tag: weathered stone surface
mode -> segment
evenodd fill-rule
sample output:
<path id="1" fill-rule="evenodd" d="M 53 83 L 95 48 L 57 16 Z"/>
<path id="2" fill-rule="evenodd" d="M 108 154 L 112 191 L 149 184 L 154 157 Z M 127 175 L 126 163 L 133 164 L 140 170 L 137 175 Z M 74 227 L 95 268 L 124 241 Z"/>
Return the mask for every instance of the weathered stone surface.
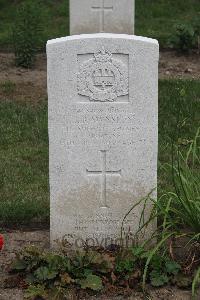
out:
<path id="1" fill-rule="evenodd" d="M 70 31 L 71 35 L 77 34 L 106 32 L 113 33 L 134 34 L 134 22 L 135 0 L 70 0 Z"/>
<path id="2" fill-rule="evenodd" d="M 49 41 L 47 45 L 48 71 L 50 169 L 51 217 L 51 241 L 71 236 L 77 247 L 83 245 L 83 240 L 92 245 L 113 243 L 119 238 L 123 218 L 133 205 L 149 194 L 157 185 L 157 122 L 158 44 L 156 40 L 136 36 L 109 34 L 95 34 L 61 38 Z M 143 206 L 139 205 L 127 216 L 124 226 L 124 232 L 130 236 L 138 230 L 140 218 Z M 149 215 L 152 201 L 148 201 L 145 213 L 145 220 Z M 145 237 L 149 236 L 155 225 L 155 221 L 147 230 Z"/>

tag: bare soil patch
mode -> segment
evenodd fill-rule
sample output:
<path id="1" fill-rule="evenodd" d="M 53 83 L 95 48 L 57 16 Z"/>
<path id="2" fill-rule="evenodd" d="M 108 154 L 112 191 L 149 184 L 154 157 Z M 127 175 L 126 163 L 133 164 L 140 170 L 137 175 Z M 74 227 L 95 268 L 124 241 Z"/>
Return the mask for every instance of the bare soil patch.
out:
<path id="1" fill-rule="evenodd" d="M 18 251 L 24 247 L 28 245 L 35 245 L 47 249 L 49 248 L 49 230 L 23 231 L 18 231 L 20 230 L 12 231 L 11 230 L 4 233 L 5 239 L 5 247 L 1 253 L 0 251 L 0 266 L 1 270 L 0 277 L 0 300 L 20 300 L 24 299 L 23 294 L 23 290 L 15 288 L 14 278 L 8 281 L 7 282 L 9 265 L 12 260 L 15 256 L 16 251 Z M 164 288 L 155 289 L 151 287 L 148 288 L 148 298 L 145 299 L 157 300 L 161 299 L 166 300 L 190 300 L 192 299 L 190 291 L 177 289 L 177 288 L 168 286 Z M 87 299 L 94 300 L 121 300 L 125 299 L 130 300 L 144 300 L 144 297 L 142 293 L 134 291 L 130 293 L 130 291 L 125 295 L 113 296 L 112 294 L 106 295 L 100 295 L 90 296 L 84 293 L 79 295 L 79 299 L 75 294 L 69 300 Z M 199 294 L 196 299 L 200 299 L 200 292 Z"/>
<path id="2" fill-rule="evenodd" d="M 47 98 L 47 86 L 46 82 L 47 78 L 46 65 L 46 54 L 38 54 L 36 64 L 33 69 L 29 69 L 19 68 L 15 66 L 14 61 L 14 54 L 10 53 L 0 53 L 0 100 L 7 100 L 24 101 L 29 102 L 36 103 L 42 99 Z M 200 55 L 195 53 L 188 55 L 182 55 L 178 54 L 174 51 L 162 51 L 160 54 L 159 73 L 159 77 L 162 79 L 178 78 L 187 79 L 200 79 Z M 10 82 L 14 84 L 13 88 L 9 89 L 5 87 L 6 82 Z"/>
<path id="3" fill-rule="evenodd" d="M 159 73 L 159 77 L 167 79 L 171 78 L 186 79 L 195 79 L 199 80 L 200 78 L 200 55 L 196 53 L 195 53 L 188 55 L 181 55 L 174 51 L 164 51 L 160 52 Z"/>
<path id="4" fill-rule="evenodd" d="M 28 102 L 36 103 L 47 97 L 47 77 L 46 56 L 45 54 L 41 54 L 37 56 L 36 64 L 34 68 L 30 69 L 20 68 L 15 66 L 14 61 L 14 54 L 10 53 L 0 53 L 0 99 L 5 100 L 25 101 Z M 10 81 L 13 85 L 12 89 L 6 88 L 7 83 Z"/>

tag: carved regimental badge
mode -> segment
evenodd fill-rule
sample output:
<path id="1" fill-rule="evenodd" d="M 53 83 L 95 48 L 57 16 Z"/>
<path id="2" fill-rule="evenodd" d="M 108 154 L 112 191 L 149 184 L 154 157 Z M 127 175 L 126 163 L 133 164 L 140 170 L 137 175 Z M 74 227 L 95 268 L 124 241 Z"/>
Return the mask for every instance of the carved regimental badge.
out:
<path id="1" fill-rule="evenodd" d="M 112 54 L 108 50 L 107 52 L 104 48 L 98 52 L 94 54 L 94 57 L 90 59 L 83 63 L 80 67 L 80 71 L 78 74 L 78 94 L 89 97 L 89 101 L 110 102 L 116 101 L 117 97 L 122 96 L 128 95 L 128 67 L 122 62 L 114 58 Z"/>

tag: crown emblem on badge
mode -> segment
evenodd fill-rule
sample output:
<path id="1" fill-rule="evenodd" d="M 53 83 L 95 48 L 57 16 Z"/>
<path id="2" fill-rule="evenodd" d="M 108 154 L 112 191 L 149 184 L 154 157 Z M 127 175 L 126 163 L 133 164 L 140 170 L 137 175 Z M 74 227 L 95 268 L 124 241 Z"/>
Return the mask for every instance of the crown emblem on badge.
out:
<path id="1" fill-rule="evenodd" d="M 84 62 L 80 65 L 80 70 L 77 76 L 77 86 L 78 94 L 80 95 L 89 97 L 89 100 L 93 102 L 113 102 L 117 100 L 117 97 L 122 96 L 128 95 L 128 66 L 121 61 L 115 58 L 111 52 L 102 47 L 98 52 L 94 53 L 93 58 L 90 59 Z"/>
<path id="2" fill-rule="evenodd" d="M 108 51 L 107 52 L 103 46 L 102 48 L 99 52 L 94 54 L 94 56 L 97 62 L 103 62 L 110 61 L 112 58 L 112 53 Z"/>

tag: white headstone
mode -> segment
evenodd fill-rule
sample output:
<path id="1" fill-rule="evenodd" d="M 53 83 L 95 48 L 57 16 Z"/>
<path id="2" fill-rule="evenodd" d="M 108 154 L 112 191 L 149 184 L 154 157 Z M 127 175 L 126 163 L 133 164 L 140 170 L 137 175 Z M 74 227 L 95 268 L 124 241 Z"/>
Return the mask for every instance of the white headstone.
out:
<path id="1" fill-rule="evenodd" d="M 68 236 L 79 246 L 89 239 L 90 243 L 95 245 L 108 243 L 119 237 L 123 218 L 133 205 L 146 196 L 157 186 L 157 139 L 158 113 L 157 109 L 158 83 L 158 44 L 156 40 L 135 36 L 111 34 L 94 34 L 68 37 L 47 41 L 48 67 L 49 126 L 51 221 L 51 241 Z M 124 226 L 124 232 L 134 233 L 138 230 L 143 204 L 135 208 L 127 217 Z M 145 220 L 150 216 L 151 201 L 148 201 L 145 213 Z M 155 226 L 155 221 L 147 230 L 145 237 L 149 236 Z"/>
<path id="2" fill-rule="evenodd" d="M 134 34 L 134 22 L 135 0 L 70 0 L 70 34 L 72 35 L 76 34 L 91 33 L 107 32 L 112 33 L 117 33 Z"/>

